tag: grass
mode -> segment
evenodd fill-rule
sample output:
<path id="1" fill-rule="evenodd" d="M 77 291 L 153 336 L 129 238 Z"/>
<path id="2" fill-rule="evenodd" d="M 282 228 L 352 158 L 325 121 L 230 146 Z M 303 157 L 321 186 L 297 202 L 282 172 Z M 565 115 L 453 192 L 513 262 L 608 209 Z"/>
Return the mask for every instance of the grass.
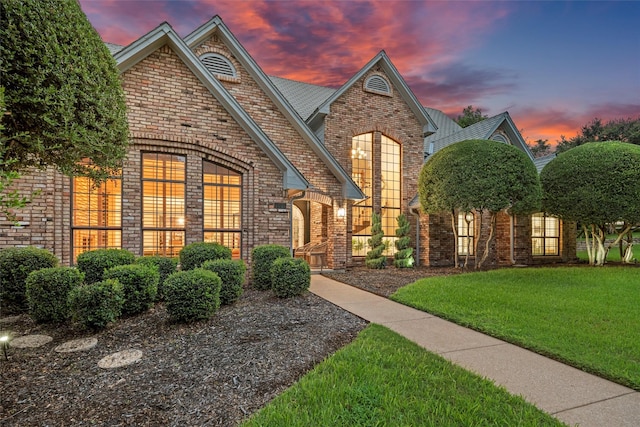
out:
<path id="1" fill-rule="evenodd" d="M 563 424 L 520 398 L 511 395 L 491 382 L 454 365 L 440 357 L 423 349 L 416 344 L 379 325 L 369 325 L 355 341 L 320 364 L 311 372 L 244 423 L 244 427 L 259 426 L 440 426 L 518 425 L 559 426 Z"/>
<path id="2" fill-rule="evenodd" d="M 563 267 L 559 268 L 538 268 L 506 269 L 444 277 L 425 278 L 398 290 L 391 298 L 399 302 L 437 315 L 524 347 L 633 388 L 640 391 L 640 317 L 637 312 L 640 305 L 640 270 L 636 267 Z"/>
<path id="3" fill-rule="evenodd" d="M 620 262 L 621 258 L 620 253 L 618 246 L 615 246 L 610 249 L 607 255 L 607 261 L 614 262 Z M 633 258 L 640 262 L 640 245 L 636 244 L 632 247 Z M 588 255 L 586 250 L 577 251 L 577 257 L 582 261 L 588 262 Z"/>

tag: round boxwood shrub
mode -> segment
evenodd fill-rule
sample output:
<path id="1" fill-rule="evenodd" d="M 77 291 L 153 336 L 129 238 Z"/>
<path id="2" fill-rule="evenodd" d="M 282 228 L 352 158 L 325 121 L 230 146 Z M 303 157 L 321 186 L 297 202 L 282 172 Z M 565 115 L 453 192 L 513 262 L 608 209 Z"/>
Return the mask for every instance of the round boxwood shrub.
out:
<path id="1" fill-rule="evenodd" d="M 212 242 L 197 242 L 185 246 L 179 253 L 181 270 L 184 271 L 199 268 L 205 261 L 219 259 L 232 259 L 232 250 L 218 243 Z"/>
<path id="2" fill-rule="evenodd" d="M 303 259 L 297 258 L 279 258 L 274 261 L 271 268 L 272 288 L 276 296 L 282 298 L 286 298 L 300 295 L 304 292 L 309 289 L 311 277 L 309 265 Z"/>
<path id="3" fill-rule="evenodd" d="M 52 267 L 33 271 L 27 276 L 26 283 L 26 296 L 28 304 L 30 316 L 37 322 L 43 323 L 48 322 L 56 323 L 63 322 L 69 318 L 71 314 L 68 301 L 70 292 L 83 284 L 84 276 L 78 269 L 69 267 Z"/>
<path id="4" fill-rule="evenodd" d="M 136 259 L 136 264 L 151 266 L 157 269 L 159 273 L 158 292 L 157 290 L 156 301 L 160 301 L 164 299 L 164 295 L 163 284 L 167 277 L 177 271 L 178 258 L 174 258 L 159 256 L 143 256 Z"/>
<path id="5" fill-rule="evenodd" d="M 191 270 L 176 272 L 168 277 L 165 282 L 165 301 L 168 314 L 171 320 L 175 322 L 190 322 L 209 318 L 220 308 L 220 291 L 222 282 L 218 275 L 211 271 L 200 268 Z"/>
<path id="6" fill-rule="evenodd" d="M 122 285 L 116 280 L 110 279 L 91 284 L 83 285 L 72 290 L 69 295 L 69 302 L 73 319 L 78 322 L 86 328 L 95 329 L 102 329 L 115 320 L 120 316 L 124 300 Z"/>
<path id="7" fill-rule="evenodd" d="M 58 260 L 52 253 L 47 250 L 34 247 L 24 247 L 22 248 L 8 248 L 0 250 L 0 305 L 4 312 L 25 312 L 28 308 L 25 292 L 26 292 L 26 281 L 27 277 L 31 272 L 45 268 L 49 268 L 58 266 Z"/>
<path id="8" fill-rule="evenodd" d="M 89 284 L 102 281 L 105 270 L 120 265 L 126 265 L 135 263 L 135 256 L 129 251 L 122 249 L 97 249 L 79 254 L 77 258 L 76 265 L 85 275 L 85 282 Z"/>
<path id="9" fill-rule="evenodd" d="M 291 258 L 290 250 L 286 247 L 279 245 L 269 244 L 255 247 L 252 252 L 253 265 L 252 268 L 252 283 L 255 288 L 259 290 L 268 290 L 272 288 L 271 271 L 271 266 L 276 259 L 283 258 Z"/>
<path id="10" fill-rule="evenodd" d="M 207 261 L 202 264 L 202 268 L 208 270 L 212 271 L 220 277 L 222 281 L 220 295 L 220 300 L 222 305 L 228 305 L 233 303 L 239 299 L 243 292 L 243 285 L 245 280 L 246 266 L 242 260 L 236 260 L 220 259 Z"/>
<path id="11" fill-rule="evenodd" d="M 147 266 L 139 264 L 131 264 L 113 267 L 105 271 L 104 275 L 104 279 L 114 279 L 119 281 L 123 289 L 124 300 L 122 308 L 122 313 L 128 315 L 138 314 L 147 310 L 153 306 L 157 293 L 159 278 L 159 274 L 158 269 L 152 266 Z"/>

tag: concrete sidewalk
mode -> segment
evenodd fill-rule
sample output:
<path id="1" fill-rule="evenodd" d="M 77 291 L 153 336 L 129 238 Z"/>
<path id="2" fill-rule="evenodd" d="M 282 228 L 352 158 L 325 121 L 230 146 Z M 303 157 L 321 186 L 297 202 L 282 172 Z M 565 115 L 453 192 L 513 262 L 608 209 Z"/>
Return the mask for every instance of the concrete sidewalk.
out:
<path id="1" fill-rule="evenodd" d="M 570 425 L 578 424 L 582 427 L 592 427 L 640 426 L 640 393 L 628 388 L 592 375 L 508 343 L 460 326 L 426 313 L 320 275 L 312 275 L 310 291 L 328 301 L 370 322 L 383 325 L 413 341 L 428 350 L 438 354 L 456 364 L 490 379 L 506 388 L 510 393 L 521 396 L 541 409 Z"/>

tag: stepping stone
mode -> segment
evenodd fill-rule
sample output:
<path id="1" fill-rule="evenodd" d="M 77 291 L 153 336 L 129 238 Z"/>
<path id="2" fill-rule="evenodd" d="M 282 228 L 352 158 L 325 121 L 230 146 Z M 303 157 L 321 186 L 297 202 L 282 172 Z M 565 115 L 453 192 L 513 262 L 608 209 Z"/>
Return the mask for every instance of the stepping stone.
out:
<path id="1" fill-rule="evenodd" d="M 96 338 L 90 338 L 83 338 L 70 341 L 64 343 L 57 346 L 54 350 L 57 352 L 62 353 L 82 351 L 86 351 L 96 346 L 98 341 Z"/>
<path id="2" fill-rule="evenodd" d="M 105 369 L 111 369 L 129 365 L 134 363 L 141 359 L 143 352 L 140 350 L 127 349 L 110 355 L 105 357 L 98 362 L 98 367 Z"/>
<path id="3" fill-rule="evenodd" d="M 9 316 L 1 318 L 0 319 L 0 323 L 14 323 L 18 321 L 21 317 L 20 315 L 16 315 L 14 316 Z"/>
<path id="4" fill-rule="evenodd" d="M 52 341 L 53 339 L 52 337 L 45 335 L 26 335 L 13 339 L 10 343 L 10 347 L 17 348 L 33 348 L 40 347 Z"/>

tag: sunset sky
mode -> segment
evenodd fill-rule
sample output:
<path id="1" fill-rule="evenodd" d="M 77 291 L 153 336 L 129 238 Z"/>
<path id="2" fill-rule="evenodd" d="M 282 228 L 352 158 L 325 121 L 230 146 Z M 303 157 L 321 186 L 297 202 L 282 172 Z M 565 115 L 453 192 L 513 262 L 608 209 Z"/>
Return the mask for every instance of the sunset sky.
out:
<path id="1" fill-rule="evenodd" d="M 383 48 L 423 105 L 441 110 L 454 118 L 468 105 L 481 108 L 484 114 L 492 115 L 508 111 L 528 142 L 546 138 L 553 145 L 561 136 L 574 137 L 580 127 L 596 117 L 605 120 L 640 116 L 640 1 L 391 1 L 207 0 L 80 0 L 84 12 L 105 41 L 126 45 L 166 21 L 183 37 L 215 15 L 220 17 L 267 74 L 338 88 Z"/>

